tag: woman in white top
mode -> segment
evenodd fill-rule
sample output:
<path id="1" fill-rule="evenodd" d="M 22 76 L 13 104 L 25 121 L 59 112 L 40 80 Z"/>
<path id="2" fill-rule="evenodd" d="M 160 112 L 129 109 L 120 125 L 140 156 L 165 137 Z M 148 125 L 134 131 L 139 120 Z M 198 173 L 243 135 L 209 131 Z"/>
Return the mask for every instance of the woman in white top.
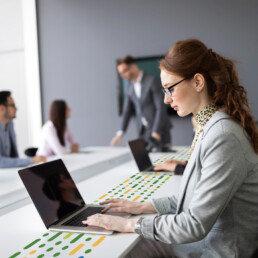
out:
<path id="1" fill-rule="evenodd" d="M 76 142 L 73 136 L 71 131 L 67 125 L 66 121 L 70 116 L 71 109 L 68 106 L 64 100 L 56 100 L 52 102 L 50 109 L 50 117 L 48 121 L 44 125 L 42 131 L 42 136 L 41 143 L 37 152 L 37 155 L 48 156 L 55 155 L 59 155 L 71 152 L 78 152 L 79 146 Z M 68 142 L 70 144 L 70 148 L 66 146 Z"/>

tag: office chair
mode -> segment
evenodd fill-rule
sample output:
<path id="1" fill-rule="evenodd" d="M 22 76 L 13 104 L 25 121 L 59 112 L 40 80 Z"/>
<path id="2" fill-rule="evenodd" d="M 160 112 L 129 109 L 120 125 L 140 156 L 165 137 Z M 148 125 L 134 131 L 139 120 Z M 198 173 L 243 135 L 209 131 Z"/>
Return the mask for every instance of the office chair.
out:
<path id="1" fill-rule="evenodd" d="M 30 157 L 34 157 L 35 156 L 38 149 L 39 148 L 32 147 L 31 148 L 27 148 L 24 152 L 26 156 Z"/>

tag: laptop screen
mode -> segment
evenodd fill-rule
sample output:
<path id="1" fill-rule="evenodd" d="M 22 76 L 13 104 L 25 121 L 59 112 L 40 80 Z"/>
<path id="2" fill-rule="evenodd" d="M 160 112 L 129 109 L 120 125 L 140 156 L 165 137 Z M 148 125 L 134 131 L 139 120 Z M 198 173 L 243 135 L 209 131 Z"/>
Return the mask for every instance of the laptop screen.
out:
<path id="1" fill-rule="evenodd" d="M 150 159 L 147 151 L 145 145 L 144 141 L 141 139 L 136 139 L 138 140 L 129 141 L 128 144 L 131 150 L 133 156 L 139 169 L 139 171 L 142 171 L 152 166 L 152 163 Z"/>
<path id="2" fill-rule="evenodd" d="M 74 182 L 61 159 L 53 161 L 20 170 L 19 169 L 19 174 L 30 196 L 42 219 L 47 228 L 48 227 L 70 213 L 76 210 L 85 204 Z"/>

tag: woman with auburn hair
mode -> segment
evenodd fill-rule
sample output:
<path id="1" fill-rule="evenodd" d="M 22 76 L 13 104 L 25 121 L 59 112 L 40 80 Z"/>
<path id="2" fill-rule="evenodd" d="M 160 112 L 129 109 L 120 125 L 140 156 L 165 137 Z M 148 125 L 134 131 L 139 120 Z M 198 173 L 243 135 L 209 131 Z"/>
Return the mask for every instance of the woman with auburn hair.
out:
<path id="1" fill-rule="evenodd" d="M 68 106 L 64 100 L 56 100 L 52 102 L 50 109 L 50 117 L 48 121 L 44 125 L 42 129 L 42 136 L 41 143 L 37 152 L 37 155 L 49 156 L 54 155 L 59 155 L 71 152 L 78 152 L 80 146 L 76 142 L 71 131 L 67 125 L 66 121 L 70 116 L 71 109 Z M 66 146 L 68 142 L 70 144 L 70 148 Z"/>
<path id="2" fill-rule="evenodd" d="M 138 203 L 120 199 L 106 201 L 101 204 L 110 204 L 104 211 L 112 208 L 118 212 L 128 212 L 134 214 L 140 214 L 146 212 L 159 213 L 152 216 L 131 219 L 119 218 L 106 215 L 95 215 L 87 218 L 84 223 L 101 226 L 122 232 L 136 232 L 145 238 L 129 253 L 128 257 L 217 257 L 237 257 L 246 258 L 251 257 L 258 245 L 258 135 L 253 118 L 250 112 L 245 89 L 240 85 L 233 62 L 210 50 L 200 40 L 191 39 L 177 42 L 169 51 L 164 59 L 160 62 L 162 89 L 165 94 L 164 102 L 176 110 L 179 116 L 183 117 L 192 113 L 197 123 L 197 130 L 189 154 L 189 159 L 182 180 L 178 196 L 154 199 L 150 202 Z"/>

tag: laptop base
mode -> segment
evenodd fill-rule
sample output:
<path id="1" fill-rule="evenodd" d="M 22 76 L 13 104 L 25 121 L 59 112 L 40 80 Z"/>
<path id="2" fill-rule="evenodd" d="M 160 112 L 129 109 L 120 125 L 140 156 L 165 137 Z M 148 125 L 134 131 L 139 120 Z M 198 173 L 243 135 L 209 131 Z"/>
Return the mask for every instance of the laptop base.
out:
<path id="1" fill-rule="evenodd" d="M 97 234 L 110 235 L 114 232 L 113 231 L 104 229 L 105 228 L 94 226 L 81 227 L 69 226 L 55 226 L 57 225 L 47 228 L 51 231 L 64 232 L 72 232 L 90 234 Z"/>

